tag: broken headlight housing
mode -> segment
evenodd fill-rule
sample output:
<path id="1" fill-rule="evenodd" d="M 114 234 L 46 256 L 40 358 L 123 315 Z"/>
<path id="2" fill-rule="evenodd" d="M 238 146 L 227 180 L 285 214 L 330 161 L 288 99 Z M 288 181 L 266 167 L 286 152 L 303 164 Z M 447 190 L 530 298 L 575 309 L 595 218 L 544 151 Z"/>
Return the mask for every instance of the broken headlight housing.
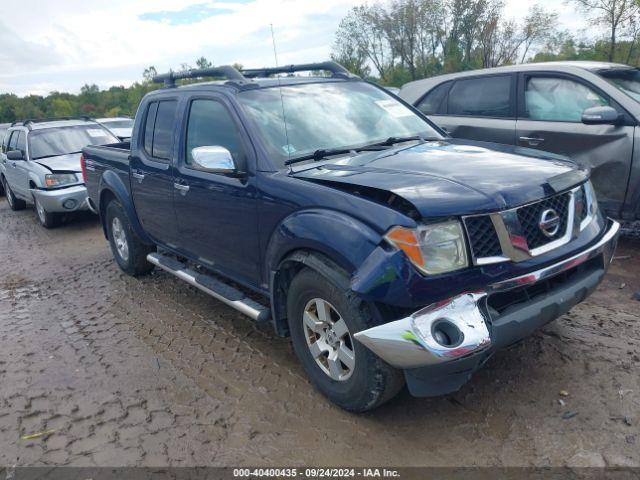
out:
<path id="1" fill-rule="evenodd" d="M 423 273 L 430 275 L 440 274 L 465 268 L 469 265 L 464 233 L 460 222 L 455 220 L 438 223 L 420 225 L 414 229 L 398 226 L 391 228 L 384 237 L 390 244 L 404 252 L 415 267 Z"/>

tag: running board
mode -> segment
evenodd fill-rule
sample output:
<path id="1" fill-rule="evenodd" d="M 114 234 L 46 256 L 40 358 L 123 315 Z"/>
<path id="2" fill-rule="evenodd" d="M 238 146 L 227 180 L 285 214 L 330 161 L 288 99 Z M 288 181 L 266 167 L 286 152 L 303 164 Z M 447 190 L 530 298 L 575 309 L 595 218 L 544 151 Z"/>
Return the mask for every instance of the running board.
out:
<path id="1" fill-rule="evenodd" d="M 231 286 L 222 282 L 214 277 L 201 273 L 189 268 L 184 264 L 173 258 L 156 253 L 151 253 L 147 255 L 147 260 L 151 263 L 217 299 L 229 306 L 248 316 L 258 322 L 268 321 L 270 317 L 270 309 L 247 297 L 242 292 Z"/>

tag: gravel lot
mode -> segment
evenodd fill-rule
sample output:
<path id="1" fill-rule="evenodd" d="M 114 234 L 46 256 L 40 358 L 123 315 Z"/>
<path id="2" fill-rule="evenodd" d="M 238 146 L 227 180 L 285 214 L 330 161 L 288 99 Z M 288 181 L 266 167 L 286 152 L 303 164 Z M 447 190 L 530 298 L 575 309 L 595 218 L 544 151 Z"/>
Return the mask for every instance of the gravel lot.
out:
<path id="1" fill-rule="evenodd" d="M 505 465 L 640 465 L 640 302 L 631 298 L 640 288 L 640 239 L 623 238 L 611 271 L 601 288 L 585 303 L 525 341 L 496 355 L 459 393 L 438 399 L 414 399 L 404 392 L 396 401 L 365 415 L 347 414 L 325 401 L 307 382 L 288 341 L 161 271 L 142 279 L 131 279 L 118 271 L 96 219 L 88 216 L 48 232 L 37 224 L 33 211 L 11 212 L 2 198 L 0 210 L 0 465 L 81 465 L 85 466 L 174 465 Z"/>

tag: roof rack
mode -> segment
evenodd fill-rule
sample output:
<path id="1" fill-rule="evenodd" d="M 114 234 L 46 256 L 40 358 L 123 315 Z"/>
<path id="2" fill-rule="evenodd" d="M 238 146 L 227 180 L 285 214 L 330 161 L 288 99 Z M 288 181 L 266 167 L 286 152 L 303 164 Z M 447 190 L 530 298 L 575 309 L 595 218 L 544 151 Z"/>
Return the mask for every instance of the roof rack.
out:
<path id="1" fill-rule="evenodd" d="M 231 81 L 242 83 L 246 83 L 247 80 L 242 73 L 232 66 L 219 66 L 221 67 L 216 67 L 200 69 L 192 69 L 179 72 L 170 72 L 153 77 L 152 81 L 156 83 L 164 83 L 164 87 L 171 88 L 176 86 L 175 81 L 182 79 L 190 79 L 204 77 L 224 77 Z"/>
<path id="2" fill-rule="evenodd" d="M 95 120 L 88 116 L 85 115 L 81 116 L 76 116 L 54 117 L 48 118 L 28 119 L 17 121 L 12 122 L 10 126 L 25 126 L 31 129 L 31 125 L 35 123 L 51 122 L 55 121 L 74 120 L 78 120 L 91 121 L 95 122 Z"/>
<path id="3" fill-rule="evenodd" d="M 251 69 L 244 69 L 241 71 L 245 78 L 265 77 L 280 73 L 291 73 L 303 71 L 307 71 L 322 70 L 331 72 L 333 77 L 350 78 L 356 78 L 357 76 L 348 71 L 346 68 L 334 61 L 327 61 L 325 62 L 293 65 L 287 65 L 279 67 L 274 67 Z"/>

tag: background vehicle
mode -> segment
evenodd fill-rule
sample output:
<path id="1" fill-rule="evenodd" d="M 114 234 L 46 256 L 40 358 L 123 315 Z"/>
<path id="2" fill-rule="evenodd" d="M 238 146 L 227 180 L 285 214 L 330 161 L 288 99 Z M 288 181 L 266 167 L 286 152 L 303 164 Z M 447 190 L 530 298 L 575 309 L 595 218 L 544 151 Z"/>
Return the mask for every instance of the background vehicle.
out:
<path id="1" fill-rule="evenodd" d="M 408 83 L 401 90 L 400 97 L 415 106 L 454 137 L 496 142 L 543 150 L 567 156 L 592 168 L 592 179 L 601 206 L 613 217 L 632 220 L 640 218 L 640 149 L 638 123 L 640 119 L 640 70 L 625 65 L 597 62 L 550 62 L 548 63 L 526 64 L 450 74 Z"/>
<path id="2" fill-rule="evenodd" d="M 612 258 L 619 224 L 604 219 L 597 206 L 587 171 L 566 160 L 531 150 L 528 156 L 515 155 L 511 147 L 446 139 L 435 125 L 382 88 L 356 78 L 336 63 L 241 71 L 227 67 L 158 76 L 168 87 L 146 95 L 138 109 L 131 143 L 83 148 L 83 170 L 91 202 L 99 213 L 115 259 L 123 271 L 138 276 L 157 266 L 260 322 L 271 321 L 278 335 L 290 335 L 297 355 L 313 384 L 336 404 L 353 411 L 369 410 L 393 397 L 405 381 L 413 395 L 443 395 L 459 389 L 496 349 L 513 343 L 583 300 L 600 282 Z M 328 69 L 332 77 L 259 78 L 274 74 Z M 175 87 L 175 78 L 226 77 L 223 81 Z M 232 285 L 241 285 L 265 298 L 261 304 Z"/>
<path id="3" fill-rule="evenodd" d="M 0 142 L 4 141 L 4 137 L 8 128 L 9 128 L 11 124 L 9 123 L 2 123 L 4 124 L 0 124 Z M 4 195 L 4 187 L 1 181 L 0 183 L 0 196 Z"/>
<path id="4" fill-rule="evenodd" d="M 128 140 L 131 136 L 134 122 L 132 118 L 126 117 L 113 117 L 109 118 L 98 118 L 94 120 L 99 123 L 108 129 L 117 137 L 121 140 Z"/>
<path id="5" fill-rule="evenodd" d="M 61 214 L 88 209 L 86 189 L 80 174 L 80 155 L 82 147 L 91 144 L 113 143 L 118 140 L 108 130 L 93 121 L 82 119 L 80 120 L 28 120 L 11 124 L 4 139 L 0 156 L 0 179 L 6 192 L 7 201 L 13 210 L 24 209 L 28 203 L 34 203 L 38 219 L 42 225 L 48 228 L 56 226 Z"/>

